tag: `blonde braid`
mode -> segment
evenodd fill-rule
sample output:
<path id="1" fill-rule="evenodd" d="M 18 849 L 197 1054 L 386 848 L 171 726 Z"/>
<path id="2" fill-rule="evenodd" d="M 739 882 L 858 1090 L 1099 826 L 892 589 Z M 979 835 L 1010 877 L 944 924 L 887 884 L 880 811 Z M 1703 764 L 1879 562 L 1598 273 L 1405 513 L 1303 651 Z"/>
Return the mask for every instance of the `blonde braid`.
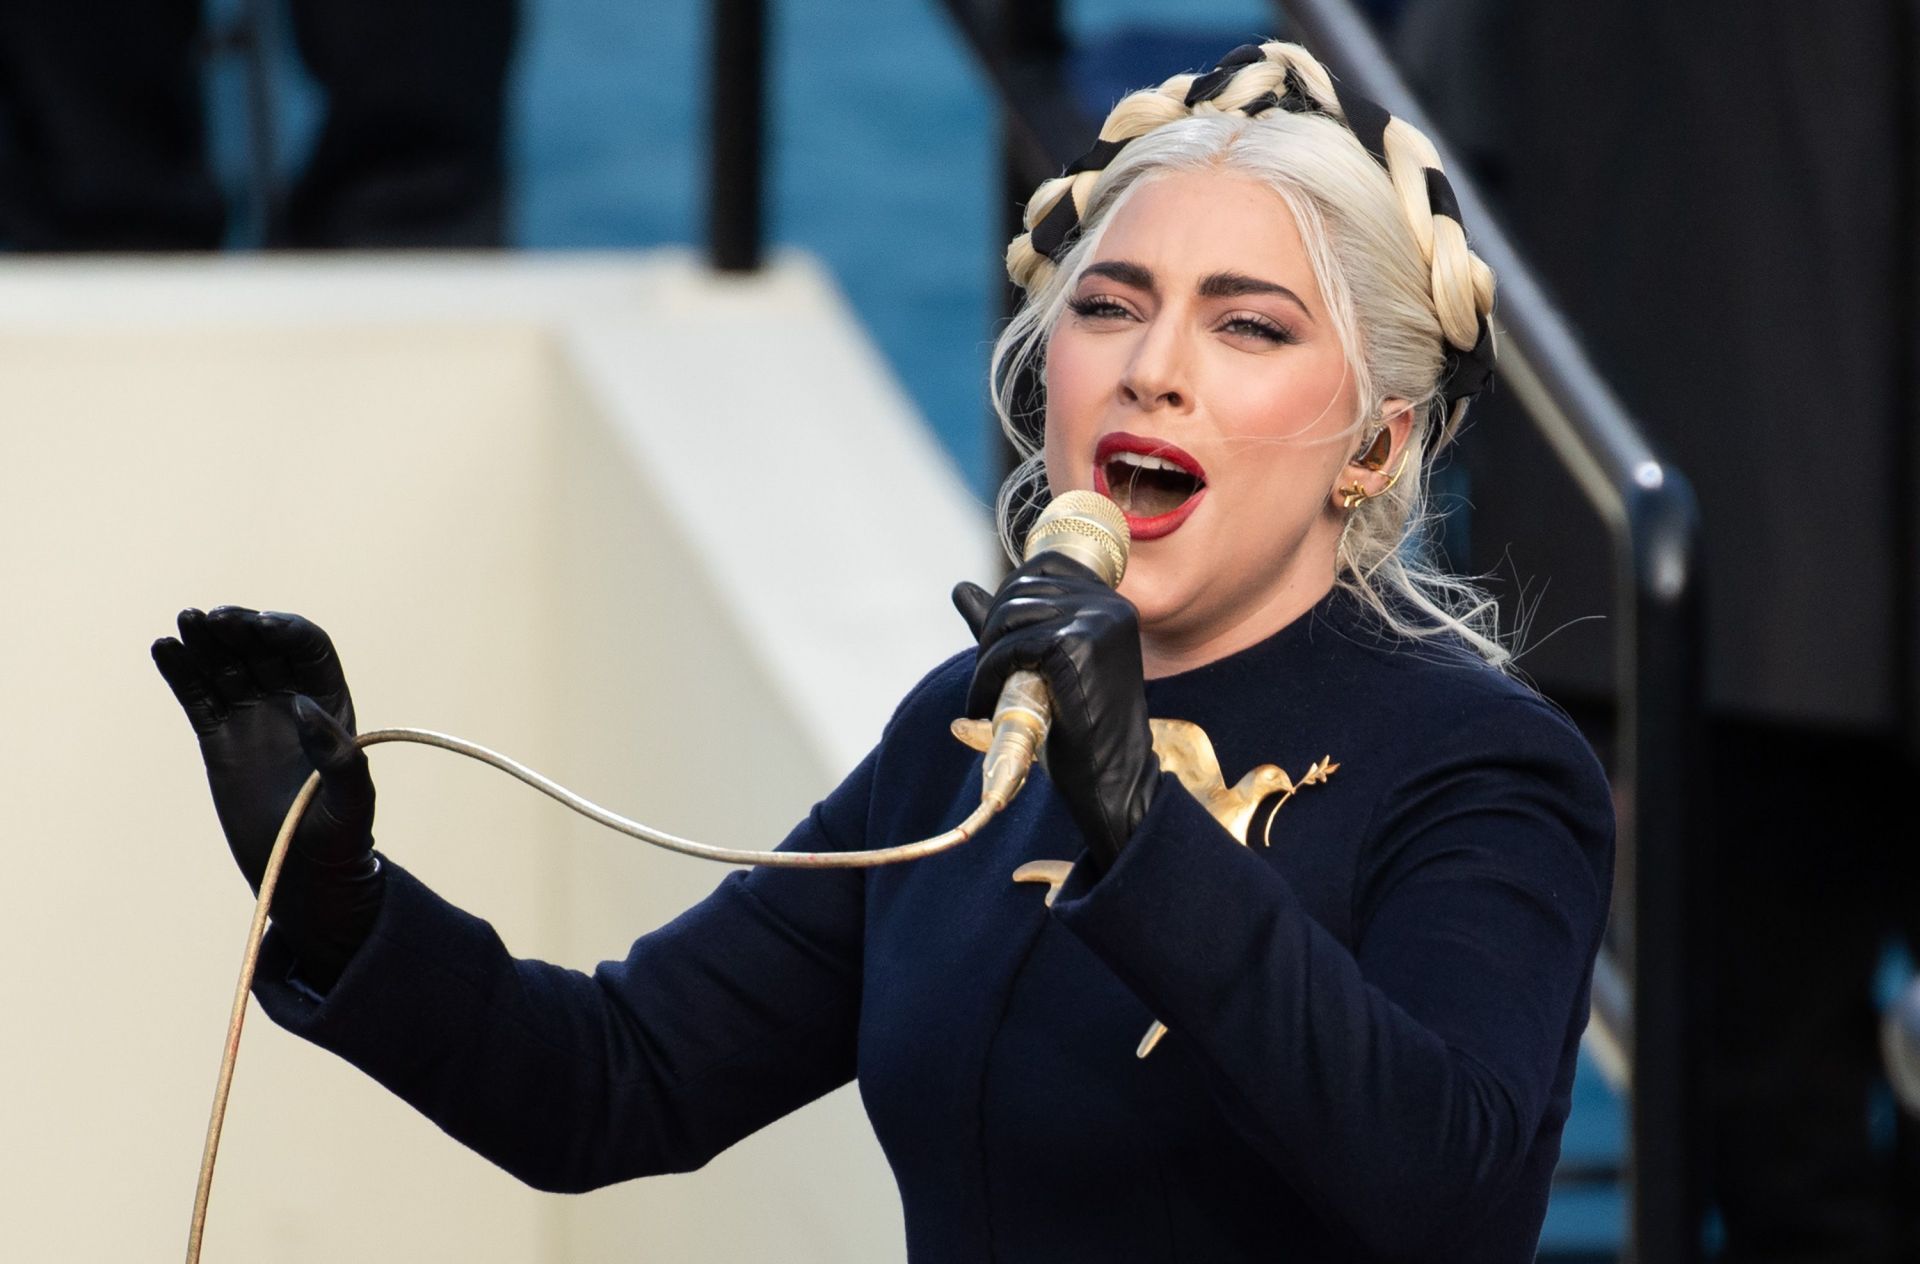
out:
<path id="1" fill-rule="evenodd" d="M 1455 368 L 1439 433 L 1427 448 L 1429 455 L 1453 436 L 1469 398 L 1483 385 L 1493 352 L 1487 323 L 1495 289 L 1493 272 L 1469 247 L 1436 151 L 1428 138 L 1409 124 L 1354 96 L 1342 97 L 1326 67 L 1300 44 L 1273 41 L 1235 49 L 1208 75 L 1183 73 L 1124 97 L 1109 113 L 1093 150 L 1062 174 L 1039 185 L 1022 216 L 1026 230 L 1009 244 L 1005 258 L 1010 279 L 1030 293 L 1046 283 L 1085 214 L 1107 165 L 1126 143 L 1170 123 L 1199 115 L 1240 113 L 1253 117 L 1271 108 L 1324 114 L 1343 123 L 1386 171 L 1405 222 L 1430 277 L 1430 297 L 1452 365 L 1464 358 L 1476 361 L 1470 373 Z M 1383 120 L 1376 142 L 1370 144 L 1365 134 Z M 1443 206 L 1435 207 L 1435 181 L 1443 191 Z"/>
<path id="2" fill-rule="evenodd" d="M 1402 119 L 1392 118 L 1384 129 L 1383 140 L 1388 169 L 1402 214 L 1429 269 L 1432 300 L 1446 344 L 1458 352 L 1471 352 L 1483 337 L 1488 338 L 1487 359 L 1491 360 L 1491 337 L 1486 323 L 1494 301 L 1495 279 L 1491 268 L 1471 250 L 1457 214 L 1435 213 L 1427 173 L 1443 173 L 1441 161 L 1429 138 Z M 1451 404 L 1433 448 L 1443 446 L 1459 428 L 1468 400 L 1460 397 Z"/>
<path id="3" fill-rule="evenodd" d="M 1022 221 L 1027 231 L 1015 237 L 1005 252 L 1009 275 L 1016 285 L 1029 291 L 1044 283 L 1053 270 L 1055 261 L 1032 244 L 1034 231 L 1063 198 L 1068 196 L 1076 223 L 1086 213 L 1094 189 L 1105 169 L 1104 160 L 1100 165 L 1044 181 L 1026 204 Z M 1171 77 L 1156 88 L 1138 90 L 1123 98 L 1110 112 L 1099 133 L 1097 147 L 1118 145 L 1192 114 L 1183 101 L 1196 74 L 1187 73 Z"/>

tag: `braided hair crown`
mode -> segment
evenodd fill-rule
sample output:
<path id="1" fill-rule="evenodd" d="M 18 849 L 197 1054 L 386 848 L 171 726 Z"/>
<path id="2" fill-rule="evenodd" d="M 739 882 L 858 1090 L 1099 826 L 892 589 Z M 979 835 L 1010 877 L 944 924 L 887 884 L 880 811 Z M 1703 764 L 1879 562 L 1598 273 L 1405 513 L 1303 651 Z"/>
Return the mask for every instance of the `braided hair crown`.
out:
<path id="1" fill-rule="evenodd" d="M 1381 629 L 1413 645 L 1453 637 L 1498 669 L 1510 663 L 1495 602 L 1472 579 L 1450 573 L 1429 546 L 1428 464 L 1457 431 L 1469 403 L 1491 378 L 1493 273 L 1469 248 L 1454 196 L 1429 139 L 1369 100 L 1338 87 L 1322 63 L 1298 45 L 1278 41 L 1236 48 L 1205 74 L 1181 74 L 1124 97 L 1110 112 L 1093 147 L 1058 177 L 1042 183 L 1026 206 L 1023 231 L 1006 250 L 1008 273 L 1027 298 L 996 340 L 989 375 L 994 408 L 1021 462 L 1002 484 L 996 507 L 1003 544 L 1017 561 L 1023 525 L 1048 498 L 1041 412 L 1045 391 L 1034 375 L 1067 297 L 1063 266 L 1075 266 L 1132 189 L 1161 172 L 1224 168 L 1266 182 L 1291 208 L 1356 377 L 1363 412 L 1380 409 L 1384 398 L 1408 399 L 1419 408 L 1393 484 L 1346 514 L 1335 557 L 1335 583 L 1372 613 Z"/>
<path id="2" fill-rule="evenodd" d="M 1439 394 L 1445 408 L 1441 432 L 1426 448 L 1429 456 L 1454 434 L 1470 399 L 1484 389 L 1492 370 L 1493 349 L 1488 320 L 1494 296 L 1494 273 L 1469 247 L 1455 199 L 1433 145 L 1422 133 L 1365 98 L 1339 89 L 1327 69 L 1300 44 L 1273 41 L 1236 48 L 1205 74 L 1183 73 L 1124 97 L 1108 114 L 1095 145 L 1058 177 L 1043 182 L 1028 201 L 1023 218 L 1025 229 L 1006 249 L 1009 278 L 1029 294 L 1044 286 L 1076 239 L 1106 168 L 1130 142 L 1173 122 L 1209 115 L 1256 117 L 1272 110 L 1323 116 L 1341 123 L 1391 181 L 1393 196 L 1429 276 L 1431 304 L 1446 348 Z"/>

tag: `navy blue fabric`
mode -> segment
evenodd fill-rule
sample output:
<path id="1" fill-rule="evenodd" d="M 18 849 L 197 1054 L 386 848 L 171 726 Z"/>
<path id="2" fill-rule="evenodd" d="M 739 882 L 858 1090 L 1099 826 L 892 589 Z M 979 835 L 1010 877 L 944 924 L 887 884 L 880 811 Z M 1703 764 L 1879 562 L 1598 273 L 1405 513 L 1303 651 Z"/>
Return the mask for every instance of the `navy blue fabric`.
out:
<path id="1" fill-rule="evenodd" d="M 1274 812 L 1271 848 L 1238 846 L 1170 776 L 1115 866 L 1099 880 L 1080 863 L 1052 909 L 1010 873 L 1027 859 L 1080 857 L 1075 827 L 1041 773 L 1000 820 L 962 848 L 910 865 L 844 872 L 759 870 L 730 874 L 708 899 L 590 975 L 511 957 L 485 923 L 445 904 L 396 864 L 375 933 L 323 1001 L 291 985 L 286 950 L 271 936 L 256 995 L 280 1024 L 348 1057 L 464 1142 L 537 1187 L 569 1191 L 701 1164 L 733 1142 L 854 1076 L 900 1185 L 914 1264 L 950 1261 L 1532 1260 L 1558 1147 L 1612 873 L 1612 814 L 1607 784 L 1587 745 L 1551 705 L 1459 651 L 1386 642 L 1338 595 L 1253 649 L 1147 686 L 1154 715 L 1196 721 L 1210 733 L 1229 782 L 1267 761 L 1297 777 L 1326 754 L 1340 767 Z M 971 651 L 934 670 L 902 704 L 876 748 L 783 844 L 807 849 L 877 846 L 938 832 L 977 796 L 979 757 L 950 738 L 971 675 Z M 1145 1061 L 1133 1049 L 1155 1015 L 1173 1031 Z"/>

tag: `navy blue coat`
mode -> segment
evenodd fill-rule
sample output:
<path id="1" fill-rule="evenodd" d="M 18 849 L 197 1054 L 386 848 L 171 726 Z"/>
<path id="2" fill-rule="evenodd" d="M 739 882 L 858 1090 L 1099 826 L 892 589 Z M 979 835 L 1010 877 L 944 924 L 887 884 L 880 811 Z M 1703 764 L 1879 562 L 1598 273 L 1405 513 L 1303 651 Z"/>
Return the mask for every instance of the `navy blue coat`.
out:
<path id="1" fill-rule="evenodd" d="M 932 859 L 869 871 L 736 871 L 709 898 L 590 975 L 510 956 L 486 924 L 446 904 L 395 864 L 374 933 L 324 1000 L 298 985 L 284 946 L 271 937 L 256 995 L 276 1022 L 350 1059 L 466 1144 L 537 1187 L 574 1192 L 651 1173 L 689 1170 L 765 1124 L 855 1077 L 902 1194 L 911 1260 L 942 1261 L 1532 1260 L 1559 1143 L 1611 881 L 1612 811 L 1603 772 L 1577 732 L 1546 701 L 1460 652 L 1386 642 L 1337 594 L 1261 645 L 1147 687 L 1152 714 L 1197 722 L 1212 738 L 1229 785 L 1254 765 L 1273 762 L 1297 778 L 1327 754 L 1339 768 L 1273 812 L 1270 847 L 1239 845 L 1170 774 L 1116 865 L 1098 880 L 1080 863 L 1049 910 L 1042 887 L 1009 880 L 1024 861 L 1081 855 L 1077 832 L 1043 774 L 978 839 Z M 882 846 L 940 832 L 977 802 L 979 756 L 948 735 L 970 679 L 971 652 L 939 666 L 902 703 L 877 747 L 783 844 L 809 850 Z M 1143 1061 L 1134 1049 L 1155 1016 L 1173 1032 Z"/>

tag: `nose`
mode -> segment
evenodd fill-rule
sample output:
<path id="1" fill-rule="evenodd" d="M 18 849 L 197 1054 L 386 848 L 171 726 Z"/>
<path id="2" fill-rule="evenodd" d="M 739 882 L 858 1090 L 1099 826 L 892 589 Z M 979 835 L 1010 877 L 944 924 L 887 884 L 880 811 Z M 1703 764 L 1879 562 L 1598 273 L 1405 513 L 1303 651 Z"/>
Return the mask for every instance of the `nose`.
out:
<path id="1" fill-rule="evenodd" d="M 1190 406 L 1193 397 L 1188 376 L 1187 349 L 1174 322 L 1160 318 L 1143 326 L 1118 386 L 1124 401 L 1150 411 L 1161 408 L 1183 410 Z"/>

